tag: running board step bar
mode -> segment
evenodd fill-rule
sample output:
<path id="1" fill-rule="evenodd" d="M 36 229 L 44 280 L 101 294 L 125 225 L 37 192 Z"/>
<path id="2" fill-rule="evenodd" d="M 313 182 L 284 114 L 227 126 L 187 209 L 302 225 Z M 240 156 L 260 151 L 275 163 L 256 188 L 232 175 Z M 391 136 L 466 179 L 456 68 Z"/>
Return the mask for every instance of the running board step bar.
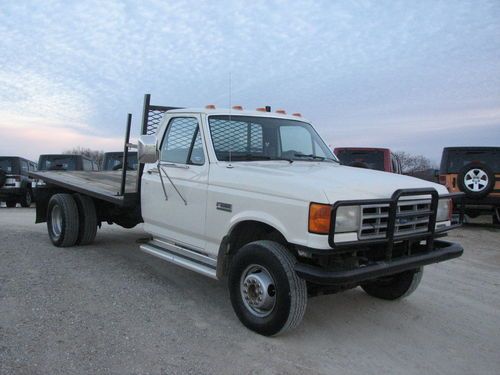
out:
<path id="1" fill-rule="evenodd" d="M 177 245 L 155 239 L 146 244 L 141 245 L 140 249 L 144 252 L 168 262 L 175 264 L 214 279 L 217 279 L 216 270 L 216 260 L 205 255 L 192 250 L 186 249 Z"/>

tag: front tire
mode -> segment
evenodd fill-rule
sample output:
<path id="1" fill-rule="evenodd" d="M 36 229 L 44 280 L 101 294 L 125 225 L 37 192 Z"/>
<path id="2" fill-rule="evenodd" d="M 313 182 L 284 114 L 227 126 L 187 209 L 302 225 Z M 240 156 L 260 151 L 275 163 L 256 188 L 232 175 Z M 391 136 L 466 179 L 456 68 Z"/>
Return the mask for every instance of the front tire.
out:
<path id="1" fill-rule="evenodd" d="M 17 204 L 17 202 L 15 201 L 6 201 L 6 207 L 9 208 L 15 208 Z"/>
<path id="2" fill-rule="evenodd" d="M 69 247 L 75 245 L 79 232 L 79 216 L 76 202 L 70 194 L 55 194 L 49 200 L 47 212 L 47 225 L 49 236 L 53 244 L 58 247 Z"/>
<path id="3" fill-rule="evenodd" d="M 24 196 L 21 199 L 20 203 L 22 207 L 26 208 L 31 206 L 33 199 L 32 193 L 30 189 L 26 189 Z"/>
<path id="4" fill-rule="evenodd" d="M 231 302 L 234 310 L 240 321 L 249 329 L 263 335 L 268 336 L 276 335 L 299 326 L 305 312 L 307 303 L 307 291 L 306 282 L 298 277 L 294 269 L 296 260 L 289 250 L 282 245 L 272 241 L 256 241 L 243 246 L 236 254 L 231 263 L 228 280 Z"/>
<path id="5" fill-rule="evenodd" d="M 423 275 L 423 267 L 420 268 L 403 272 L 398 274 L 378 279 L 362 285 L 361 286 L 364 291 L 371 296 L 386 300 L 394 300 L 403 298 L 408 296 L 416 290 L 422 279 Z"/>

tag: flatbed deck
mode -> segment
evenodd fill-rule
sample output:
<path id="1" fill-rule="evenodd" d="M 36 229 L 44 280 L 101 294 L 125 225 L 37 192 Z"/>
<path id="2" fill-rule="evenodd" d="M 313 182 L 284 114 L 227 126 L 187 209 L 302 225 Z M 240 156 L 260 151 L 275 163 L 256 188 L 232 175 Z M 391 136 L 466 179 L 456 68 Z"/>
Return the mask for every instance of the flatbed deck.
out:
<path id="1" fill-rule="evenodd" d="M 120 195 L 120 190 L 122 174 L 121 170 L 115 171 L 43 171 L 29 172 L 30 176 L 44 181 L 46 184 L 51 185 L 88 195 L 95 198 L 104 200 L 121 207 L 137 205 L 138 200 L 136 187 L 137 175 L 137 171 L 127 171 L 125 190 L 125 195 Z"/>

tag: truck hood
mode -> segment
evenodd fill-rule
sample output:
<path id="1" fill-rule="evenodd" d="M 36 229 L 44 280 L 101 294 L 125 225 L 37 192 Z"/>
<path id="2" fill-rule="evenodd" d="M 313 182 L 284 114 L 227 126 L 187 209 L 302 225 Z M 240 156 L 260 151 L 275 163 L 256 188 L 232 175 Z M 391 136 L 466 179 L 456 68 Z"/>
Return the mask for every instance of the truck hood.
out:
<path id="1" fill-rule="evenodd" d="M 390 198 L 394 191 L 401 189 L 424 188 L 435 188 L 440 195 L 448 193 L 447 189 L 441 185 L 412 177 L 374 170 L 342 166 L 336 163 L 297 161 L 290 163 L 286 161 L 261 161 L 257 162 L 237 162 L 228 167 L 228 163 L 219 163 L 210 170 L 210 184 L 226 188 L 230 188 L 303 201 L 333 203 L 340 200 Z"/>

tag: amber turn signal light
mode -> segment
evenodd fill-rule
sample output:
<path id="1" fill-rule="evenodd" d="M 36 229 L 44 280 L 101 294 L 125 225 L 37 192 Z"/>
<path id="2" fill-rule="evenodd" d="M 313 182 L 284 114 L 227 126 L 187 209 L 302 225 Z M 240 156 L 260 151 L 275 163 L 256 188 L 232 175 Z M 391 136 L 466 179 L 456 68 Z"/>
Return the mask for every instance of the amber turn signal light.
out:
<path id="1" fill-rule="evenodd" d="M 311 203 L 309 209 L 309 221 L 308 228 L 309 232 L 319 234 L 328 234 L 330 229 L 331 215 L 331 205 L 315 203 Z"/>

